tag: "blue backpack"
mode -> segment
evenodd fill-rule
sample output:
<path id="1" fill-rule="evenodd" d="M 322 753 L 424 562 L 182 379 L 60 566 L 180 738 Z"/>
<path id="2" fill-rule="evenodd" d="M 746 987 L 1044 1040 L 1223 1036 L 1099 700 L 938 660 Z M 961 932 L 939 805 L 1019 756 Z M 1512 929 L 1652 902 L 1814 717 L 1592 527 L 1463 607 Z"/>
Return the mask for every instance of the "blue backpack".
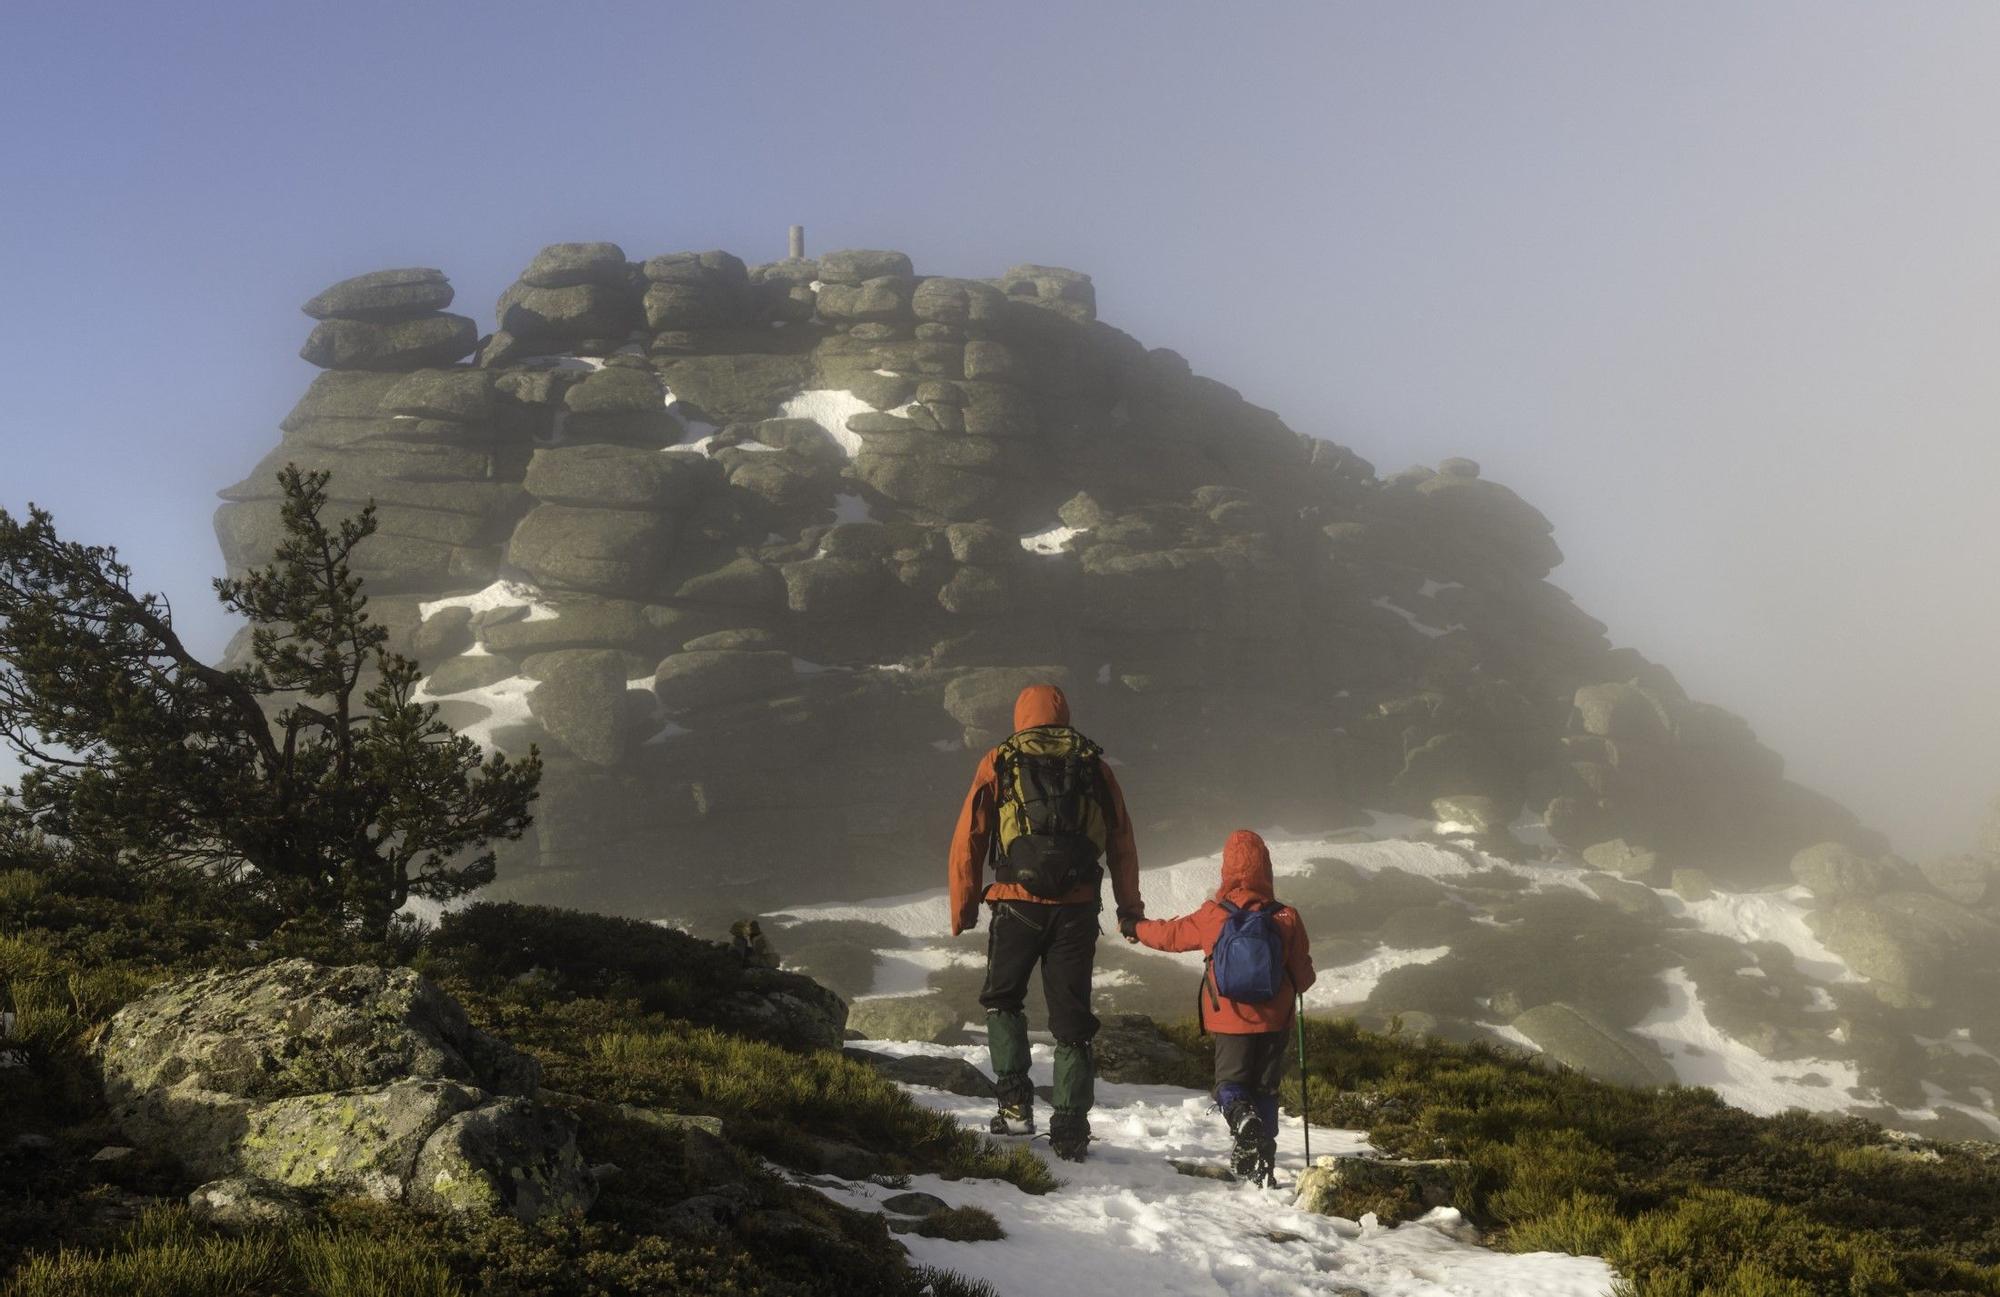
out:
<path id="1" fill-rule="evenodd" d="M 1246 909 L 1226 900 L 1220 902 L 1228 914 L 1208 958 L 1211 994 L 1246 1003 L 1266 1003 L 1279 996 L 1286 973 L 1283 938 L 1274 916 L 1283 906 L 1277 902 Z"/>

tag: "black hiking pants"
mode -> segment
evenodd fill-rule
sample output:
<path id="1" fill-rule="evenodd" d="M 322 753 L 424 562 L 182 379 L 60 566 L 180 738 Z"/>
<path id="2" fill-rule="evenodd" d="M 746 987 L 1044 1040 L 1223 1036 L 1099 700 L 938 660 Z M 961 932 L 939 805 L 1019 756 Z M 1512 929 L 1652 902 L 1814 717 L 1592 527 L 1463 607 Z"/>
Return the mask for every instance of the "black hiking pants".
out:
<path id="1" fill-rule="evenodd" d="M 998 900 L 990 905 L 988 968 L 979 1003 L 989 1011 L 1021 1012 L 1032 972 L 1040 964 L 1050 1030 L 1059 1043 L 1082 1043 L 1093 1039 L 1100 1025 L 1090 1008 L 1095 947 L 1100 932 L 1098 904 L 1056 904 Z"/>
<path id="2" fill-rule="evenodd" d="M 1268 1140 L 1277 1128 L 1279 1089 L 1291 1060 L 1289 1031 L 1241 1034 L 1213 1033 L 1215 1090 L 1217 1104 L 1227 1109 L 1233 1100 L 1241 1099 L 1253 1105 L 1263 1122 Z"/>
<path id="3" fill-rule="evenodd" d="M 1213 1033 L 1215 1086 L 1218 1093 L 1226 1086 L 1233 1085 L 1254 1095 L 1276 1095 L 1291 1061 L 1289 1031 L 1276 1031 L 1242 1034 Z"/>

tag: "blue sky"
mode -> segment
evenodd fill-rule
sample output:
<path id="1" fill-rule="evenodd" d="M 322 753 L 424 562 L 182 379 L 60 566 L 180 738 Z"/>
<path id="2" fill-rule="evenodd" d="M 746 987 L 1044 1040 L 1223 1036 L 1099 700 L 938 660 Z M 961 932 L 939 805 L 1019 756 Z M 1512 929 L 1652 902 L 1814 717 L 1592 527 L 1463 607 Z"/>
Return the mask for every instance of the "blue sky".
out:
<path id="1" fill-rule="evenodd" d="M 2000 398 L 2000 82 L 2000 7 L 1840 4 L 764 4 L 272 4 L 12 6 L 0 51 L 1 505 L 46 504 L 73 537 L 117 543 L 200 643 L 218 649 L 229 630 L 210 607 L 212 493 L 253 466 L 306 381 L 298 304 L 331 280 L 388 264 L 442 266 L 484 326 L 499 291 L 546 241 L 612 238 L 634 255 L 722 246 L 753 259 L 781 255 L 786 224 L 806 223 L 813 247 L 900 247 L 929 273 L 989 274 L 1031 259 L 1090 271 L 1105 318 L 1274 408 L 1298 429 L 1349 443 L 1385 471 L 1464 453 L 1546 511 L 1569 558 L 1556 577 L 1626 642 L 1671 665 L 1691 690 L 1745 713 L 1802 778 L 1848 801 L 1913 854 L 1963 847 L 2000 777 L 2000 689 L 1992 675 Z"/>

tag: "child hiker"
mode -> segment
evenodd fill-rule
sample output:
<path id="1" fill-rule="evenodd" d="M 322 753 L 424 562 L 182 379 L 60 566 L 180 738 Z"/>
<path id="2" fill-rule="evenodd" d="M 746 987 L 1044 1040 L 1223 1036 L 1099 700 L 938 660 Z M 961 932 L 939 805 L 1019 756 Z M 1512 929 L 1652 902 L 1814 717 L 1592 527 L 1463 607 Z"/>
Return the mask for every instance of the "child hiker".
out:
<path id="1" fill-rule="evenodd" d="M 1288 1045 L 1295 1001 L 1315 980 L 1307 932 L 1296 911 L 1275 900 L 1269 851 L 1257 833 L 1239 829 L 1229 837 L 1223 851 L 1220 886 L 1214 897 L 1191 914 L 1172 919 L 1125 921 L 1120 927 L 1127 938 L 1168 953 L 1201 949 L 1208 957 L 1199 994 L 1200 1022 L 1215 1044 L 1215 1098 L 1233 1135 L 1232 1169 L 1238 1177 L 1269 1184 L 1274 1162 L 1279 1088 L 1290 1058 Z"/>

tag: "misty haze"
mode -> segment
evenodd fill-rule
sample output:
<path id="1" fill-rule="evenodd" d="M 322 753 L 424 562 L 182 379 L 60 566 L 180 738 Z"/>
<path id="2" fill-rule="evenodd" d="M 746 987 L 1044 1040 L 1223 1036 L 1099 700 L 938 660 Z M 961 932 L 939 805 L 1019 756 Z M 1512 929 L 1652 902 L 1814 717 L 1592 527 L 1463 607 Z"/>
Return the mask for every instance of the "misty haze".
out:
<path id="1" fill-rule="evenodd" d="M 1999 1292 L 2000 693 L 1993 680 L 2000 177 L 1991 164 L 2000 15 L 1985 6 L 1203 8 L 692 5 L 556 15 L 519 10 L 19 14 L 0 75 L 11 289 L 0 354 L 12 391 L 0 503 L 0 1155 L 5 1294 L 137 1291 L 198 1245 L 190 1292 L 1357 1293 Z"/>

